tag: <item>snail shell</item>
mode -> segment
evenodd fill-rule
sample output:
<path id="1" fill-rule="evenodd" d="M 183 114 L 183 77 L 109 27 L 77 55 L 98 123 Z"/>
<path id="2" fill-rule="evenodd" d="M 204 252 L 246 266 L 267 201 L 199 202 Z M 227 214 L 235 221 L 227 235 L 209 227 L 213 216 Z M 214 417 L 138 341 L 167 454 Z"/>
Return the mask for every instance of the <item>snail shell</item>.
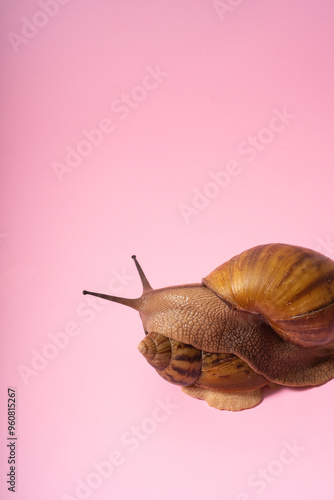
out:
<path id="1" fill-rule="evenodd" d="M 154 367 L 159 374 L 166 380 L 177 385 L 191 385 L 198 377 L 201 370 L 201 352 L 193 346 L 182 343 L 164 336 L 155 332 L 151 332 L 139 343 L 138 348 L 150 365 Z"/>
<path id="2" fill-rule="evenodd" d="M 301 247 L 282 244 L 268 244 L 255 247 L 244 252 L 219 266 L 202 281 L 227 304 L 234 309 L 260 314 L 275 331 L 282 337 L 296 344 L 307 346 L 320 346 L 334 342 L 334 262 L 327 257 L 315 251 Z"/>
<path id="3" fill-rule="evenodd" d="M 197 349 L 192 346 L 166 337 L 151 331 L 139 344 L 138 348 L 141 353 L 146 359 L 150 365 L 154 367 L 161 377 L 174 384 L 185 386 L 193 385 L 207 389 L 224 390 L 224 392 L 234 391 L 248 391 L 260 388 L 266 385 L 269 380 L 252 370 L 248 364 L 237 356 L 232 354 L 222 353 L 211 353 Z"/>

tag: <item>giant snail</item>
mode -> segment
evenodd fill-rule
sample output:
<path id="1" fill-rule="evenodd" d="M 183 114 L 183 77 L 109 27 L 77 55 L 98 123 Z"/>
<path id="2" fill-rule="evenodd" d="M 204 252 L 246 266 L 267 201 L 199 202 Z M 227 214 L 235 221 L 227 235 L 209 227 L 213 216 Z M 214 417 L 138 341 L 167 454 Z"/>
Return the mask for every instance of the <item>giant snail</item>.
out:
<path id="1" fill-rule="evenodd" d="M 135 300 L 86 291 L 82 292 L 132 307 L 139 312 L 146 335 L 137 347 L 146 359 L 165 380 L 180 385 L 185 393 L 196 398 L 206 400 L 209 405 L 221 410 L 240 410 L 254 407 L 262 400 L 262 387 L 276 385 L 296 387 L 321 385 L 334 377 L 334 262 L 329 258 L 313 250 L 285 244 L 265 244 L 246 250 L 218 267 L 199 283 L 152 289 L 135 256 L 133 256 L 143 287 L 143 295 Z"/>

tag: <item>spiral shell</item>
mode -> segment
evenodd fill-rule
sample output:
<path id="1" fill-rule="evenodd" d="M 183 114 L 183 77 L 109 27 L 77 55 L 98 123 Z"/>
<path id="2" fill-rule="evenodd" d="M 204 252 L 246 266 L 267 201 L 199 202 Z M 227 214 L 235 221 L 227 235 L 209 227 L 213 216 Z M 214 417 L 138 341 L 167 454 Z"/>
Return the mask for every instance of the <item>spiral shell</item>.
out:
<path id="1" fill-rule="evenodd" d="M 334 262 L 327 257 L 315 251 L 300 247 L 283 244 L 269 244 L 255 247 L 242 253 L 221 265 L 208 275 L 203 282 L 233 309 L 260 314 L 280 336 L 296 344 L 307 346 L 318 346 L 333 343 L 334 339 Z"/>
<path id="2" fill-rule="evenodd" d="M 150 332 L 138 345 L 139 350 L 144 356 L 150 365 L 154 367 L 159 374 L 166 380 L 174 384 L 181 385 L 189 385 L 195 382 L 201 372 L 202 358 L 201 351 L 190 345 L 185 344 L 169 338 L 154 332 Z"/>
<path id="3" fill-rule="evenodd" d="M 211 353 L 199 350 L 190 345 L 179 342 L 156 333 L 151 332 L 142 340 L 138 346 L 139 351 L 164 379 L 177 385 L 188 386 L 192 385 L 206 389 L 221 390 L 225 392 L 245 392 L 263 387 L 269 382 L 266 378 L 252 370 L 248 364 L 235 355 L 223 353 Z"/>

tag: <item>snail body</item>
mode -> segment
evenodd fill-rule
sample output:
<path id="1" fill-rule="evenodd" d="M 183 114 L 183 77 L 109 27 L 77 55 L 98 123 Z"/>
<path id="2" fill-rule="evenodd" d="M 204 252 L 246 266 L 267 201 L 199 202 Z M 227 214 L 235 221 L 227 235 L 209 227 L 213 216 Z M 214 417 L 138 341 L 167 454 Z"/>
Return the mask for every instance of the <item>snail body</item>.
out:
<path id="1" fill-rule="evenodd" d="M 218 409 L 239 410 L 254 407 L 262 400 L 262 388 L 267 385 L 300 386 L 315 386 L 325 383 L 334 377 L 334 261 L 319 253 L 302 247 L 282 244 L 268 244 L 249 249 L 218 267 L 199 283 L 169 287 L 153 290 L 133 255 L 143 286 L 143 295 L 136 300 L 83 291 L 89 294 L 127 305 L 139 311 L 146 335 L 137 348 L 165 380 L 181 386 L 184 392 L 196 398 L 206 400 L 208 404 Z"/>

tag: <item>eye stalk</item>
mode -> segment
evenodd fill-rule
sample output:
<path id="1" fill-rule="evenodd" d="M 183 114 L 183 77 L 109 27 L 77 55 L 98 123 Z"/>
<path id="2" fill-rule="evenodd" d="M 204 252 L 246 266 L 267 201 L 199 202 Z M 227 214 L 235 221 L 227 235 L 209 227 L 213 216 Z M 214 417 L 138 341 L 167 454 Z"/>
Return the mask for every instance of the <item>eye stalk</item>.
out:
<path id="1" fill-rule="evenodd" d="M 147 292 L 148 291 L 153 290 L 146 277 L 140 265 L 137 260 L 136 255 L 132 255 L 132 259 L 134 260 L 135 264 L 141 280 L 143 288 L 143 293 Z"/>
<path id="2" fill-rule="evenodd" d="M 88 290 L 83 290 L 83 295 L 89 295 L 115 302 L 122 304 L 140 311 L 140 307 L 142 303 L 142 298 L 132 299 L 126 298 L 99 293 L 87 291 Z M 147 292 L 153 290 L 146 277 L 135 255 L 132 255 L 132 259 L 134 260 L 143 288 L 143 296 Z"/>

